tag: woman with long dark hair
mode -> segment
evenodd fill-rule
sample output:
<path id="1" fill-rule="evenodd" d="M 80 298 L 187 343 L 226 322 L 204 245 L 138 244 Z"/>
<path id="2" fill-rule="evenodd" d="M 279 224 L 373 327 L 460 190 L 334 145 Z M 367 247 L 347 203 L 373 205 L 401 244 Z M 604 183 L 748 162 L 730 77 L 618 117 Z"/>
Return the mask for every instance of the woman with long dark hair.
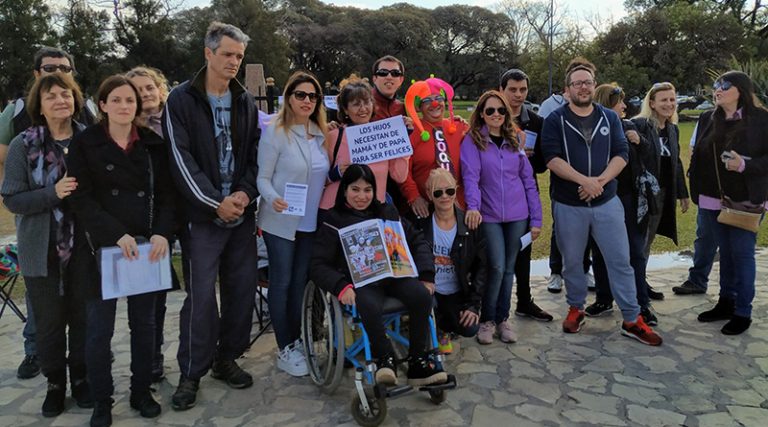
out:
<path id="1" fill-rule="evenodd" d="M 748 75 L 739 71 L 729 71 L 718 77 L 713 86 L 716 107 L 714 111 L 704 113 L 700 116 L 690 171 L 691 192 L 701 211 L 702 226 L 711 227 L 720 250 L 720 289 L 719 300 L 713 309 L 701 313 L 697 318 L 701 322 L 728 320 L 720 331 L 727 335 L 739 335 L 751 326 L 752 301 L 754 297 L 756 272 L 755 255 L 757 232 L 720 222 L 723 204 L 741 205 L 739 209 L 762 213 L 768 194 L 768 112 L 756 97 L 754 84 Z"/>

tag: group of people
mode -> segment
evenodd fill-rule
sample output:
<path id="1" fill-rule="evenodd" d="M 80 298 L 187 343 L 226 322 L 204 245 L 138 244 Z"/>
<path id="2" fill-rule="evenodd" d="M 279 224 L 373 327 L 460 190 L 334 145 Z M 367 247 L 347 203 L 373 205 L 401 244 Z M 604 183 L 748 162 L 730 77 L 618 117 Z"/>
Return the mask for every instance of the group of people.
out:
<path id="1" fill-rule="evenodd" d="M 676 239 L 675 211 L 678 199 L 684 212 L 689 199 L 680 155 L 674 85 L 657 82 L 646 95 L 640 115 L 624 120 L 624 91 L 615 83 L 598 85 L 595 65 L 579 57 L 565 71 L 564 102 L 544 119 L 524 106 L 530 80 L 522 70 L 512 69 L 502 74 L 498 87 L 481 94 L 468 122 L 453 115 L 453 87 L 436 77 L 412 83 L 402 103 L 396 97 L 406 75 L 402 62 L 389 55 L 375 61 L 371 84 L 354 76 L 341 83 L 336 116 L 329 122 L 322 100 L 323 88 L 310 72 L 296 71 L 285 84 L 283 105 L 265 126 L 260 124 L 255 100 L 236 79 L 250 38 L 235 26 L 214 21 L 205 35 L 205 65 L 193 78 L 170 90 L 161 72 L 144 66 L 107 78 L 99 85 L 94 104 L 88 104 L 74 78 L 74 60 L 64 51 L 45 47 L 35 56 L 34 82 L 25 100 L 18 100 L 0 116 L 0 135 L 15 135 L 8 146 L 0 145 L 0 158 L 4 158 L 3 203 L 17 218 L 19 261 L 26 285 L 30 318 L 24 336 L 37 342 L 20 367 L 19 377 L 34 376 L 36 363 L 49 382 L 41 413 L 49 418 L 64 412 L 68 369 L 72 395 L 79 407 L 93 408 L 91 426 L 110 426 L 113 389 L 110 342 L 115 328 L 116 299 L 102 299 L 97 254 L 100 248 L 118 246 L 127 260 L 138 258 L 140 243 L 150 244 L 149 261 L 165 260 L 175 239 L 180 242 L 186 295 L 180 315 L 178 361 L 181 376 L 170 405 L 177 411 L 195 406 L 201 378 L 208 373 L 235 389 L 251 387 L 254 379 L 235 362 L 248 347 L 257 281 L 257 233 L 263 236 L 269 259 L 269 308 L 277 345 L 276 368 L 296 377 L 309 373 L 300 335 L 303 288 L 310 279 L 344 304 L 356 306 L 371 342 L 378 383 L 397 384 L 397 362 L 381 321 L 386 295 L 399 299 L 409 314 L 410 334 L 407 381 L 414 386 L 445 382 L 448 376 L 431 360 L 427 337 L 428 319 L 434 309 L 442 353 L 452 352 L 452 336 L 475 337 L 480 344 L 518 340 L 510 318 L 513 283 L 517 281 L 515 314 L 547 322 L 555 318 L 533 302 L 530 286 L 531 247 L 520 242 L 539 238 L 544 220 L 536 175 L 550 170 L 553 229 L 552 252 L 559 260 L 557 291 L 565 284 L 568 312 L 562 324 L 565 333 L 579 333 L 586 317 L 610 313 L 614 298 L 622 314 L 621 334 L 649 345 L 661 345 L 645 275 L 651 243 L 657 233 Z M 720 250 L 721 292 L 717 306 L 699 316 L 700 322 L 727 320 L 722 333 L 740 334 L 750 327 L 754 294 L 756 233 L 720 219 L 721 208 L 762 210 L 768 197 L 768 120 L 748 75 L 733 70 L 720 76 L 714 84 L 715 111 L 702 114 L 695 133 L 690 173 L 691 199 L 699 205 L 695 263 L 691 276 L 675 293 L 702 294 L 716 248 Z M 339 237 L 339 229 L 371 219 L 400 221 L 417 271 L 415 277 L 384 279 L 356 288 Z M 163 331 L 166 291 L 128 296 L 131 355 L 130 406 L 149 419 L 162 412 L 149 387 L 163 377 Z M 410 131 L 412 155 L 366 164 L 351 163 L 346 128 L 400 115 Z M 590 253 L 597 291 L 596 303 L 586 307 Z M 297 214 L 286 196 L 289 187 L 303 191 L 303 212 Z"/>

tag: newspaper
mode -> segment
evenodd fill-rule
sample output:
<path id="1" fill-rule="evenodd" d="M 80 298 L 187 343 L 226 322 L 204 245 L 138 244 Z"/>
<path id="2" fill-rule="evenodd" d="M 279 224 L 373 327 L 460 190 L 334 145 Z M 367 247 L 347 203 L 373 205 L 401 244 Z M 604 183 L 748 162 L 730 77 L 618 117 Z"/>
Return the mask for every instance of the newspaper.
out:
<path id="1" fill-rule="evenodd" d="M 371 283 L 390 277 L 418 277 L 418 271 L 407 243 L 404 230 L 400 221 L 370 219 L 338 230 L 347 263 L 354 286 L 359 288 Z"/>

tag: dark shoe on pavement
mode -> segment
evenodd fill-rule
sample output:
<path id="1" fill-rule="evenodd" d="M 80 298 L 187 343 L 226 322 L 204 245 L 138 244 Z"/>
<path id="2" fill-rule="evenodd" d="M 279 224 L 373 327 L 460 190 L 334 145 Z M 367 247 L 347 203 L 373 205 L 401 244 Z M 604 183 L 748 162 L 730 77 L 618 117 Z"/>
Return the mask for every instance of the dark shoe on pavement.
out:
<path id="1" fill-rule="evenodd" d="M 654 346 L 658 346 L 662 344 L 663 340 L 651 327 L 646 324 L 641 315 L 639 315 L 634 323 L 622 322 L 621 333 L 625 336 L 635 339 L 647 345 Z"/>
<path id="2" fill-rule="evenodd" d="M 42 415 L 45 417 L 55 417 L 61 414 L 65 408 L 66 386 L 66 376 L 62 380 L 58 380 L 54 382 L 49 381 L 46 396 L 42 406 Z"/>
<path id="3" fill-rule="evenodd" d="M 527 303 L 518 304 L 515 313 L 518 316 L 525 317 L 529 317 L 536 320 L 548 322 L 553 320 L 553 316 L 539 307 L 532 299 Z"/>
<path id="4" fill-rule="evenodd" d="M 660 301 L 665 299 L 664 294 L 661 292 L 654 290 L 652 286 L 648 286 L 648 295 L 651 300 Z"/>
<path id="5" fill-rule="evenodd" d="M 375 380 L 377 384 L 392 385 L 397 385 L 397 370 L 393 355 L 388 355 L 379 359 L 375 376 Z"/>
<path id="6" fill-rule="evenodd" d="M 89 384 L 86 378 L 82 378 L 75 380 L 73 379 L 71 383 L 71 393 L 73 398 L 76 402 L 77 406 L 81 408 L 94 408 L 94 401 L 92 397 Z"/>
<path id="7" fill-rule="evenodd" d="M 611 314 L 613 312 L 613 308 L 612 303 L 604 303 L 597 301 L 585 308 L 584 313 L 589 317 L 599 317 L 605 315 Z"/>
<path id="8" fill-rule="evenodd" d="M 721 297 L 720 297 L 714 308 L 698 315 L 698 321 L 703 322 L 711 322 L 725 320 L 730 320 L 733 316 L 734 310 L 735 308 L 733 300 Z"/>
<path id="9" fill-rule="evenodd" d="M 751 318 L 733 315 L 730 321 L 725 324 L 721 330 L 722 333 L 726 335 L 738 335 L 746 331 L 750 327 L 751 323 Z"/>
<path id="10" fill-rule="evenodd" d="M 581 310 L 575 307 L 571 306 L 568 313 L 566 318 L 563 322 L 562 326 L 565 333 L 578 333 L 585 322 L 585 317 L 584 310 Z"/>
<path id="11" fill-rule="evenodd" d="M 26 355 L 17 370 L 17 378 L 22 379 L 30 379 L 35 377 L 40 374 L 41 370 L 36 355 Z"/>
<path id="12" fill-rule="evenodd" d="M 241 389 L 249 387 L 253 385 L 253 380 L 251 375 L 238 366 L 234 360 L 218 360 L 213 362 L 212 371 L 212 377 L 224 381 L 232 388 L 237 389 Z"/>
<path id="13" fill-rule="evenodd" d="M 104 400 L 100 400 L 95 402 L 94 408 L 90 422 L 90 427 L 107 427 L 112 425 L 112 416 L 111 411 L 113 400 L 111 399 Z"/>
<path id="14" fill-rule="evenodd" d="M 408 384 L 415 387 L 433 384 L 445 383 L 448 379 L 447 374 L 441 369 L 437 368 L 433 362 L 425 355 L 417 357 L 411 357 L 409 360 L 409 365 L 407 374 L 408 380 Z"/>
<path id="15" fill-rule="evenodd" d="M 650 326 L 658 326 L 658 319 L 653 311 L 649 305 L 645 307 L 641 307 L 640 314 L 646 324 Z"/>
<path id="16" fill-rule="evenodd" d="M 686 280 L 682 285 L 673 287 L 672 290 L 676 295 L 684 295 L 705 294 L 706 292 L 706 288 L 699 287 L 689 280 Z"/>
<path id="17" fill-rule="evenodd" d="M 199 388 L 199 380 L 190 379 L 183 376 L 180 379 L 178 386 L 172 397 L 172 408 L 175 410 L 187 410 L 195 406 L 196 402 L 196 395 Z"/>
<path id="18" fill-rule="evenodd" d="M 160 415 L 161 411 L 161 406 L 154 399 L 149 390 L 138 393 L 131 393 L 130 400 L 130 404 L 131 408 L 138 410 L 143 418 L 154 418 Z"/>

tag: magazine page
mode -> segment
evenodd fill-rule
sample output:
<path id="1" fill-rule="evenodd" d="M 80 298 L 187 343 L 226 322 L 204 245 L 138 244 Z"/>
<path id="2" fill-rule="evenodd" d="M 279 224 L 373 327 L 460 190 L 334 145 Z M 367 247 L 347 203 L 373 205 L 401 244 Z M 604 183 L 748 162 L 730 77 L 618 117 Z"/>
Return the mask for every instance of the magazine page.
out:
<path id="1" fill-rule="evenodd" d="M 381 220 L 384 237 L 393 277 L 418 277 L 418 271 L 409 248 L 403 227 L 401 221 Z"/>
<path id="2" fill-rule="evenodd" d="M 387 277 L 392 277 L 392 272 L 378 219 L 371 219 L 340 229 L 339 234 L 347 263 L 354 286 L 358 288 Z"/>

